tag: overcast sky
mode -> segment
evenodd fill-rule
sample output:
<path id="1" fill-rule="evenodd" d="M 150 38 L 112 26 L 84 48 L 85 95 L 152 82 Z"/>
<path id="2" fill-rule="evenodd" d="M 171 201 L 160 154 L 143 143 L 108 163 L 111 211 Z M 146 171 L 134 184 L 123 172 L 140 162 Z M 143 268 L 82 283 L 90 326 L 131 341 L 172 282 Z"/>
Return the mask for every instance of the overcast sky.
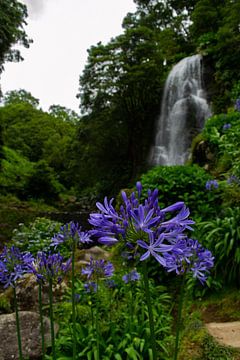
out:
<path id="1" fill-rule="evenodd" d="M 1 76 L 2 91 L 5 92 L 22 88 L 32 93 L 32 95 L 39 99 L 41 107 L 46 111 L 51 104 L 59 104 L 79 112 L 79 100 L 75 98 L 78 91 L 79 81 L 79 76 L 83 69 L 87 59 L 87 49 L 101 41 L 106 44 L 110 39 L 122 33 L 121 23 L 125 15 L 129 12 L 135 11 L 135 5 L 132 0 L 21 0 L 28 5 L 29 16 L 26 31 L 30 38 L 34 40 L 29 49 L 22 48 L 21 52 L 25 60 L 20 63 L 7 63 L 4 65 L 5 69 Z"/>

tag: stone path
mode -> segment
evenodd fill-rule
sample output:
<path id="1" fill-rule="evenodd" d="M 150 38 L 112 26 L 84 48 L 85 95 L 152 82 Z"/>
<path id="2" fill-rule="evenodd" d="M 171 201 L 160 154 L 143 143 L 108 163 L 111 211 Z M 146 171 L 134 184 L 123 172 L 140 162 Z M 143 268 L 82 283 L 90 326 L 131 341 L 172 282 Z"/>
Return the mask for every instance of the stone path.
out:
<path id="1" fill-rule="evenodd" d="M 205 324 L 207 329 L 211 336 L 212 336 L 221 344 L 227 346 L 231 346 L 236 348 L 240 348 L 240 321 L 233 321 L 235 322 L 215 323 L 214 322 Z"/>

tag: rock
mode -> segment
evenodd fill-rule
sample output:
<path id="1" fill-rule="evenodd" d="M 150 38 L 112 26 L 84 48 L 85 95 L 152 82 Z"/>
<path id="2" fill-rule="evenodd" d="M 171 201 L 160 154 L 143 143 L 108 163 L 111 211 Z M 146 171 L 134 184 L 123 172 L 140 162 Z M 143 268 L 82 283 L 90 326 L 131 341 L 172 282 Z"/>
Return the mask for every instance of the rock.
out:
<path id="1" fill-rule="evenodd" d="M 100 247 L 96 246 L 94 246 L 88 249 L 78 251 L 76 255 L 77 263 L 77 268 L 82 267 L 80 266 L 88 264 L 91 258 L 91 256 L 94 260 L 99 259 L 103 259 L 108 260 L 111 255 L 108 251 L 106 251 Z"/>
<path id="2" fill-rule="evenodd" d="M 20 310 L 25 310 L 38 311 L 38 285 L 36 281 L 35 276 L 31 274 L 26 274 L 23 278 L 19 280 L 18 285 L 16 288 L 17 297 Z M 66 292 L 67 288 L 67 284 L 65 284 L 65 278 L 63 282 L 53 287 L 53 298 L 54 302 L 62 301 L 62 297 Z M 42 291 L 42 304 L 46 306 L 49 302 L 49 290 L 47 285 L 44 285 Z"/>
<path id="3" fill-rule="evenodd" d="M 216 341 L 217 341 L 221 344 L 227 346 L 231 346 L 236 348 L 240 348 L 240 321 L 236 321 L 232 322 L 218 323 L 213 322 L 211 323 L 207 323 L 206 326 L 210 335 L 214 337 Z"/>
<path id="4" fill-rule="evenodd" d="M 20 327 L 22 342 L 22 349 L 23 357 L 32 360 L 36 360 L 41 359 L 42 352 L 41 345 L 40 322 L 39 314 L 34 312 L 26 311 L 20 311 L 19 314 L 20 323 Z M 19 359 L 17 338 L 15 313 L 10 314 L 5 314 L 0 316 L 0 360 L 6 360 Z M 50 320 L 46 317 L 44 317 L 45 339 L 45 344 L 47 348 L 51 344 L 50 325 Z M 57 333 L 57 325 L 54 332 Z"/>

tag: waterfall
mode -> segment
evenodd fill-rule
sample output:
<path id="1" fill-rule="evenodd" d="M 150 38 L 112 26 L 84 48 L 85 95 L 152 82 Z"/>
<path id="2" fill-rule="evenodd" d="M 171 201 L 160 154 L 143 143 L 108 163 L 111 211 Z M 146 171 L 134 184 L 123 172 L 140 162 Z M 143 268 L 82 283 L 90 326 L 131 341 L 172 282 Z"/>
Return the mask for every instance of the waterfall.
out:
<path id="1" fill-rule="evenodd" d="M 212 114 L 206 99 L 203 87 L 202 74 L 202 59 L 201 55 L 194 55 L 183 59 L 173 67 L 165 83 L 164 92 L 161 107 L 161 113 L 157 123 L 155 143 L 151 152 L 150 161 L 151 165 L 183 165 L 189 156 L 189 150 L 193 137 L 197 135 L 203 127 L 205 120 Z"/>

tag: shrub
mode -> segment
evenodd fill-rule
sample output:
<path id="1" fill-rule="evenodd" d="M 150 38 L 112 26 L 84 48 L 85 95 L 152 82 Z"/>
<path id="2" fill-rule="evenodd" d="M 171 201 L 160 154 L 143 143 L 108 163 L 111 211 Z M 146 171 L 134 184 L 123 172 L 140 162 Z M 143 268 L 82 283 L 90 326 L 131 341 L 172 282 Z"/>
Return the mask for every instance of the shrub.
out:
<path id="1" fill-rule="evenodd" d="M 53 235 L 59 231 L 61 224 L 46 218 L 36 218 L 36 220 L 28 225 L 19 224 L 18 228 L 13 231 L 13 235 L 12 240 L 16 246 L 20 248 L 23 251 L 28 251 L 35 255 L 36 255 L 38 251 L 46 251 L 50 250 L 50 244 L 52 240 Z"/>
<path id="2" fill-rule="evenodd" d="M 188 166 L 164 166 L 156 167 L 149 171 L 140 178 L 143 186 L 143 195 L 145 196 L 148 189 L 154 190 L 153 189 L 158 188 L 159 192 L 159 199 L 162 206 L 168 206 L 173 203 L 179 201 L 184 201 L 189 208 L 190 208 L 191 214 L 195 221 L 203 219 L 207 219 L 210 217 L 214 217 L 219 211 L 221 203 L 221 187 L 210 191 L 206 189 L 206 182 L 212 179 L 211 175 L 207 173 L 204 169 L 196 165 Z"/>

